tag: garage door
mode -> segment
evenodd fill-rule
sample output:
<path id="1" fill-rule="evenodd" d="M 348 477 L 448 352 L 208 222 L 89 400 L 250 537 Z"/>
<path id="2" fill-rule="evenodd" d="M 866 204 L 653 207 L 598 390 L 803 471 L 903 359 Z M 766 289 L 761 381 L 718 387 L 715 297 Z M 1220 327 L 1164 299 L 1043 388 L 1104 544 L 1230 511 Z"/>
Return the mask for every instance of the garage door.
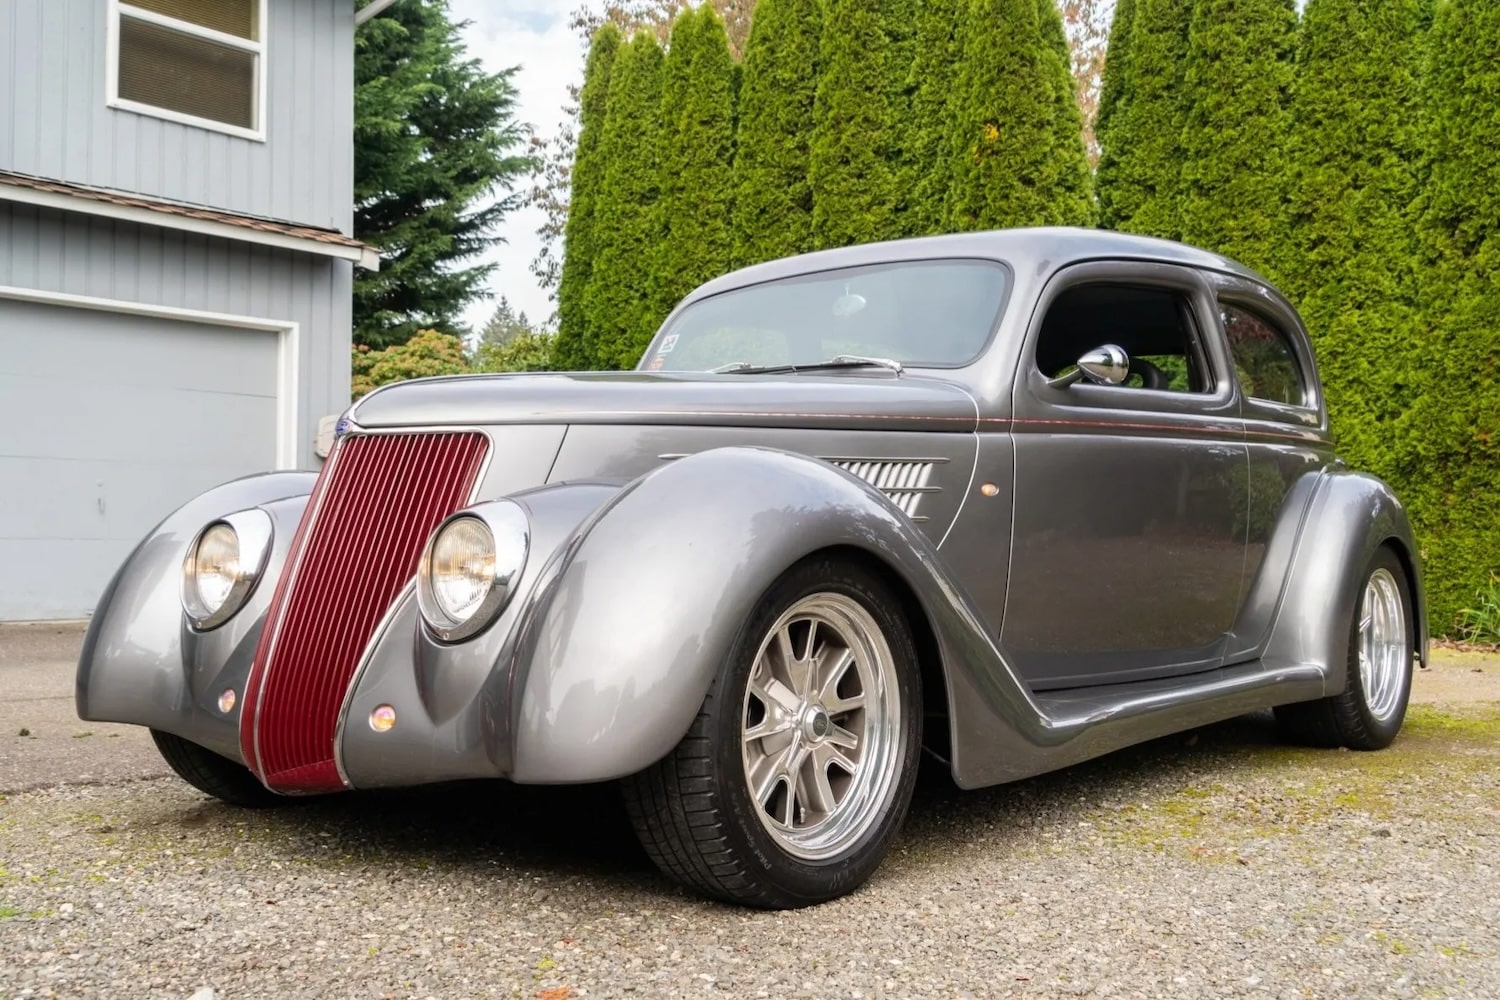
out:
<path id="1" fill-rule="evenodd" d="M 90 612 L 115 569 L 144 534 L 180 503 L 211 485 L 276 466 L 279 337 L 273 333 L 0 299 L 0 621 L 82 618 Z"/>

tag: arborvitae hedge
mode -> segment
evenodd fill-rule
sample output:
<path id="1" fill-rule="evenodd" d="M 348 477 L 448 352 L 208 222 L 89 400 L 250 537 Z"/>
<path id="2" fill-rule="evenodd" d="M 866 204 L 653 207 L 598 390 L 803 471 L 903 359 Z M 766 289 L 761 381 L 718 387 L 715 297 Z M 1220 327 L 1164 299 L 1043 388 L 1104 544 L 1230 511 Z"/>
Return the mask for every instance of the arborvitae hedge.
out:
<path id="1" fill-rule="evenodd" d="M 733 214 L 736 264 L 747 265 L 813 250 L 812 221 L 813 199 L 809 178 L 809 150 L 817 85 L 822 6 L 820 0 L 758 0 L 745 53 L 736 154 Z"/>
<path id="2" fill-rule="evenodd" d="M 820 74 L 815 103 L 813 136 L 810 150 L 809 177 L 813 193 L 814 244 L 819 247 L 838 247 L 877 241 L 892 234 L 894 186 L 890 168 L 885 158 L 890 131 L 886 41 L 879 5 L 867 0 L 824 0 L 824 30 L 820 46 Z"/>
<path id="3" fill-rule="evenodd" d="M 1393 384 L 1408 383 L 1416 252 L 1411 204 L 1416 195 L 1423 115 L 1420 89 L 1422 0 L 1310 0 L 1303 15 L 1286 164 L 1290 216 L 1281 234 L 1293 253 L 1280 285 L 1296 304 L 1313 337 L 1338 448 L 1353 465 L 1389 477 L 1393 474 L 1393 441 L 1399 419 L 1412 402 L 1406 390 L 1391 392 Z"/>
<path id="4" fill-rule="evenodd" d="M 916 93 L 911 71 L 916 53 L 920 14 L 927 0 L 878 0 L 886 43 L 885 68 L 888 130 L 886 135 L 884 154 L 889 167 L 892 184 L 892 215 L 889 235 L 897 238 L 919 233 L 916 220 L 911 217 L 916 202 L 911 182 L 916 168 L 915 142 L 920 126 L 911 113 Z"/>
<path id="5" fill-rule="evenodd" d="M 1095 135 L 1101 145 L 1101 171 L 1103 167 L 1105 139 L 1117 111 L 1128 98 L 1131 87 L 1131 38 L 1137 0 L 1116 0 L 1105 55 L 1105 71 L 1100 82 L 1100 95 L 1095 117 Z"/>
<path id="6" fill-rule="evenodd" d="M 594 231 L 594 215 L 606 164 L 599 154 L 608 101 L 609 77 L 621 40 L 618 29 L 608 22 L 594 34 L 589 52 L 580 99 L 580 128 L 571 176 L 571 189 L 561 272 L 557 292 L 558 332 L 553 350 L 558 367 L 566 369 L 589 367 L 590 363 L 584 348 L 585 299 L 597 246 Z"/>
<path id="7" fill-rule="evenodd" d="M 662 132 L 658 148 L 661 195 L 658 205 L 661 239 L 651 284 L 658 319 L 664 317 L 681 298 L 699 284 L 730 269 L 732 250 L 730 211 L 734 141 L 732 60 L 723 22 L 711 6 L 686 9 L 674 23 L 666 63 L 661 115 Z"/>
<path id="8" fill-rule="evenodd" d="M 1124 57 L 1116 59 L 1114 37 L 1104 71 L 1099 137 L 1101 152 L 1096 182 L 1101 224 L 1109 228 L 1165 238 L 1181 236 L 1182 142 L 1188 99 L 1184 74 L 1194 0 L 1125 0 L 1133 10 L 1133 18 L 1123 2 L 1114 21 L 1116 32 L 1128 27 Z"/>
<path id="9" fill-rule="evenodd" d="M 1186 91 L 1190 98 L 1183 137 L 1182 239 L 1228 255 L 1275 278 L 1284 271 L 1285 184 L 1284 160 L 1297 18 L 1293 0 L 1200 0 L 1193 12 L 1185 71 Z"/>
<path id="10" fill-rule="evenodd" d="M 1087 178 L 1086 154 L 1079 131 L 1064 140 L 1056 119 L 1062 111 L 1056 97 L 1055 51 L 1040 27 L 1038 0 L 977 0 L 968 7 L 961 70 L 955 90 L 953 147 L 947 211 L 948 228 L 957 231 L 1054 224 L 1087 224 L 1093 213 L 1088 189 L 1079 187 L 1078 178 Z"/>
<path id="11" fill-rule="evenodd" d="M 927 0 L 920 8 L 909 86 L 913 93 L 907 141 L 911 150 L 907 174 L 897 180 L 910 192 L 903 227 L 909 235 L 926 235 L 946 230 L 947 181 L 950 175 L 953 148 L 950 109 L 962 48 L 961 27 L 966 0 Z"/>
<path id="12" fill-rule="evenodd" d="M 1496 100 L 1500 69 L 1500 6 L 1492 0 L 1445 0 L 1434 19 L 1426 73 L 1428 121 L 1422 228 L 1425 247 L 1420 270 L 1425 321 L 1413 336 L 1424 370 L 1420 384 L 1390 386 L 1412 404 L 1402 452 L 1406 465 L 1403 498 L 1410 504 L 1426 557 L 1426 579 L 1434 629 L 1451 632 L 1455 615 L 1500 569 L 1500 321 L 1500 127 L 1500 101 Z"/>
<path id="13" fill-rule="evenodd" d="M 1098 220 L 1093 190 L 1093 176 L 1085 146 L 1081 143 L 1083 120 L 1078 101 L 1077 84 L 1072 71 L 1070 47 L 1056 0 L 1037 0 L 1039 25 L 1045 69 L 1049 75 L 1053 106 L 1052 125 L 1055 133 L 1054 148 L 1061 152 L 1050 162 L 1051 170 L 1044 183 L 1058 194 L 1058 222 L 1079 225 L 1092 225 Z"/>
<path id="14" fill-rule="evenodd" d="M 620 48 L 611 74 L 609 101 L 600 151 L 606 167 L 595 211 L 596 254 L 586 297 L 584 350 L 590 365 L 606 369 L 633 367 L 661 318 L 649 292 L 651 271 L 660 241 L 658 149 L 663 52 L 653 36 L 642 31 Z"/>

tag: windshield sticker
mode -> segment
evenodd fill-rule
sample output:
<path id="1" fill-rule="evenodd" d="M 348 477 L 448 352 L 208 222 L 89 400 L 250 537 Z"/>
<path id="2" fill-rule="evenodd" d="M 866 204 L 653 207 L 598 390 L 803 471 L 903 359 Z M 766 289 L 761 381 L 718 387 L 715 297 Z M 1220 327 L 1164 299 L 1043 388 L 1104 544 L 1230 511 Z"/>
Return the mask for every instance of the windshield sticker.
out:
<path id="1" fill-rule="evenodd" d="M 665 337 L 657 351 L 657 355 L 663 355 L 673 351 L 680 336 L 674 333 Z"/>
<path id="2" fill-rule="evenodd" d="M 659 371 L 663 369 L 665 358 L 658 353 L 648 364 L 647 370 L 652 371 Z"/>

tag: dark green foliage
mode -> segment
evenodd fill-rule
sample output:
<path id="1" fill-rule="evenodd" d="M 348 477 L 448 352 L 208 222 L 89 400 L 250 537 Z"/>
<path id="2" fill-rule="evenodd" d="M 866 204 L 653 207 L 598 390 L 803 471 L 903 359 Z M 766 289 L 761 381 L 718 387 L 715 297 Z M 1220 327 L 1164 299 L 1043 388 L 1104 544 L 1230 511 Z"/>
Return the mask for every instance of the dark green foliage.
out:
<path id="1" fill-rule="evenodd" d="M 1101 224 L 1109 228 L 1167 238 L 1181 237 L 1182 141 L 1189 95 L 1183 78 L 1194 0 L 1122 0 L 1114 23 L 1116 32 L 1129 30 L 1119 42 L 1112 36 L 1104 73 L 1098 134 L 1101 150 L 1097 179 Z M 1123 57 L 1116 58 L 1116 48 L 1123 49 Z"/>
<path id="2" fill-rule="evenodd" d="M 1060 151 L 1050 162 L 1050 175 L 1043 181 L 1059 202 L 1059 222 L 1080 225 L 1093 225 L 1098 214 L 1094 204 L 1093 178 L 1086 147 L 1082 145 L 1083 121 L 1078 102 L 1077 85 L 1071 66 L 1070 48 L 1056 0 L 1037 0 L 1044 70 L 1048 74 L 1053 105 L 1052 118 L 1054 149 Z M 1075 147 L 1083 152 L 1081 156 L 1070 155 Z"/>
<path id="3" fill-rule="evenodd" d="M 1119 107 L 1128 100 L 1132 85 L 1131 62 L 1131 38 L 1136 10 L 1137 0 L 1117 0 L 1114 10 L 1108 39 L 1098 107 L 1095 122 L 1095 131 L 1102 145 L 1103 140 Z"/>
<path id="4" fill-rule="evenodd" d="M 1392 388 L 1411 399 L 1410 422 L 1401 451 L 1404 492 L 1427 556 L 1427 583 L 1434 628 L 1450 632 L 1457 611 L 1472 602 L 1476 589 L 1487 585 L 1500 567 L 1500 293 L 1500 99 L 1500 7 L 1491 0 L 1446 0 L 1438 9 L 1432 30 L 1427 67 L 1428 126 L 1422 226 L 1423 252 L 1419 274 L 1424 321 L 1413 335 L 1422 365 L 1420 384 Z"/>
<path id="5" fill-rule="evenodd" d="M 732 240 L 730 209 L 734 144 L 732 61 L 723 22 L 710 6 L 685 10 L 674 23 L 666 64 L 661 111 L 662 132 L 658 147 L 661 196 L 659 203 L 661 239 L 651 289 L 659 322 L 677 301 L 699 284 L 730 269 Z M 633 344 L 632 365 L 647 341 Z"/>
<path id="6" fill-rule="evenodd" d="M 528 173 L 532 161 L 516 152 L 525 146 L 524 130 L 514 119 L 516 95 L 509 70 L 489 75 L 465 55 L 457 26 L 449 20 L 445 0 L 398 4 L 360 28 L 355 40 L 355 236 L 383 250 L 379 272 L 355 271 L 354 342 L 375 348 L 403 343 L 421 328 L 458 331 L 463 308 L 482 294 L 493 265 L 460 266 L 499 241 L 493 230 L 520 199 L 514 195 L 494 198 Z"/>
<path id="7" fill-rule="evenodd" d="M 524 311 L 517 312 L 503 294 L 496 309 L 480 333 L 480 345 L 502 346 L 524 335 L 535 333 L 535 329 Z"/>
<path id="8" fill-rule="evenodd" d="M 821 29 L 821 0 L 758 0 L 746 51 L 739 106 L 733 213 L 736 264 L 747 265 L 812 250 L 812 190 L 809 181 L 809 149 L 818 79 L 818 54 Z"/>
<path id="9" fill-rule="evenodd" d="M 912 71 L 917 46 L 920 17 L 927 0 L 878 0 L 882 25 L 886 39 L 884 68 L 888 123 L 884 152 L 892 183 L 892 202 L 889 235 L 893 237 L 916 235 L 918 220 L 912 215 L 916 207 L 915 194 L 910 183 L 917 166 L 915 143 L 920 124 L 912 115 L 916 89 Z"/>
<path id="10" fill-rule="evenodd" d="M 1276 279 L 1284 270 L 1283 251 L 1285 177 L 1283 158 L 1286 145 L 1296 25 L 1294 0 L 1200 0 L 1193 11 L 1185 73 L 1186 90 L 1190 98 L 1183 135 L 1182 240 L 1228 255 Z"/>
<path id="11" fill-rule="evenodd" d="M 579 131 L 571 175 L 571 201 L 567 217 L 561 271 L 557 292 L 558 332 L 554 348 L 555 361 L 562 370 L 589 366 L 584 349 L 586 296 L 597 247 L 595 213 L 606 164 L 600 153 L 608 100 L 610 74 L 621 43 L 620 33 L 612 23 L 607 23 L 596 32 L 591 42 L 580 98 Z"/>
<path id="12" fill-rule="evenodd" d="M 961 68 L 955 91 L 953 147 L 947 216 L 949 228 L 959 231 L 1033 225 L 1087 224 L 1094 213 L 1087 185 L 1087 158 L 1074 109 L 1071 134 L 1059 126 L 1060 105 L 1057 57 L 1050 28 L 1043 33 L 1038 0 L 976 0 L 968 8 Z"/>
<path id="13" fill-rule="evenodd" d="M 814 131 L 810 147 L 809 176 L 813 193 L 813 226 L 815 246 L 826 248 L 873 242 L 892 235 L 894 183 L 886 156 L 890 132 L 886 39 L 878 5 L 868 0 L 824 0 L 824 26 L 820 48 L 820 74 L 814 110 Z"/>
<path id="14" fill-rule="evenodd" d="M 1417 169 L 1421 148 L 1420 42 L 1421 0 L 1310 0 L 1303 16 L 1287 159 L 1289 218 L 1282 236 L 1293 252 L 1280 287 L 1294 300 L 1313 337 L 1339 451 L 1355 466 L 1391 478 L 1397 422 L 1410 405 L 1408 391 L 1392 392 L 1393 383 L 1407 383 L 1414 359 L 1409 355 L 1415 272 L 1411 203 L 1417 192 Z"/>
<path id="15" fill-rule="evenodd" d="M 913 95 L 906 140 L 911 150 L 908 171 L 899 181 L 910 193 L 902 230 L 909 235 L 927 235 L 946 229 L 946 197 L 952 157 L 951 101 L 962 48 L 960 28 L 966 0 L 928 0 L 921 7 L 912 64 L 910 85 Z"/>
<path id="16" fill-rule="evenodd" d="M 610 77 L 609 103 L 599 153 L 606 166 L 595 211 L 596 252 L 586 296 L 583 357 L 588 366 L 605 369 L 633 367 L 661 318 L 650 294 L 650 278 L 660 239 L 658 151 L 663 52 L 653 36 L 642 31 L 619 49 Z"/>

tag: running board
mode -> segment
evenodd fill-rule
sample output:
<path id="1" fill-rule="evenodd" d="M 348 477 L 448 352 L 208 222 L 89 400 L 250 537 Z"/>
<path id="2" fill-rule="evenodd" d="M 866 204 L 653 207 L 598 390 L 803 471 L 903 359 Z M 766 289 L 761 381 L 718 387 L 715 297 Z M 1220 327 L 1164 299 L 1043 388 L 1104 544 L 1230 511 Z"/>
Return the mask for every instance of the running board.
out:
<path id="1" fill-rule="evenodd" d="M 1119 749 L 1282 704 L 1317 699 L 1325 695 L 1325 674 L 1320 666 L 1305 664 L 1270 666 L 1258 660 L 1188 676 L 1031 694 L 1030 700 L 1037 713 L 1034 726 L 1022 723 L 1013 734 L 1029 746 L 1015 746 L 1008 754 L 1001 745 L 977 746 L 972 742 L 956 753 L 954 775 L 962 787 L 977 787 L 1021 779 L 1088 760 Z"/>

